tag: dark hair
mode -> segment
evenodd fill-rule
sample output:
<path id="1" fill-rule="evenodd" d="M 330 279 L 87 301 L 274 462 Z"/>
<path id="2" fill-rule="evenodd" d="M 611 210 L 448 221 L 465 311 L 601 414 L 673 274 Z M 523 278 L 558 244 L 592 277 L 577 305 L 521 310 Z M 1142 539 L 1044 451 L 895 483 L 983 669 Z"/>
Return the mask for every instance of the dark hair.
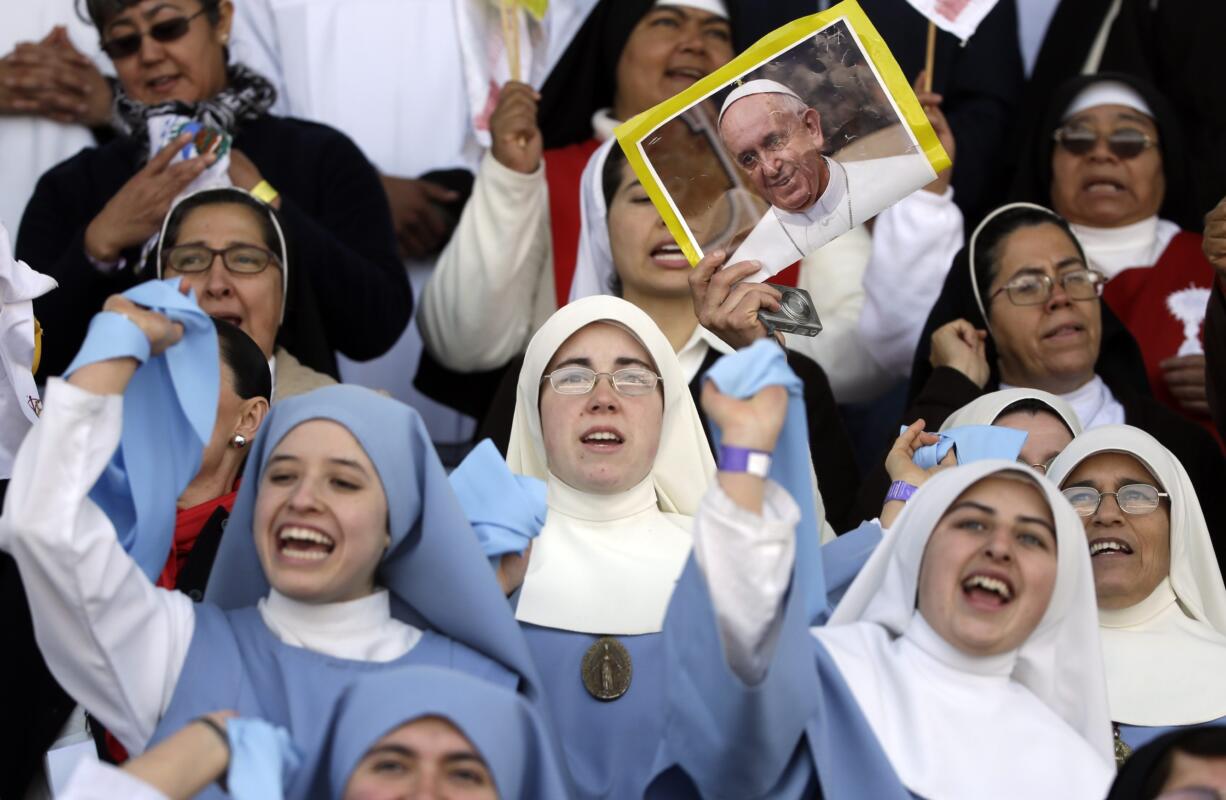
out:
<path id="1" fill-rule="evenodd" d="M 610 149 L 605 160 L 602 172 L 602 193 L 607 209 L 611 204 L 614 196 L 621 183 L 627 161 L 620 144 L 615 142 Z"/>
<path id="2" fill-rule="evenodd" d="M 1015 413 L 1027 413 L 1032 416 L 1042 413 L 1048 414 L 1058 419 L 1071 435 L 1076 435 L 1063 416 L 1048 404 L 1036 398 L 1023 398 L 1008 405 L 997 414 L 995 419 L 997 420 L 1004 416 Z"/>
<path id="3" fill-rule="evenodd" d="M 1226 758 L 1226 727 L 1218 726 L 1209 726 L 1201 728 L 1194 728 L 1181 732 L 1169 745 L 1154 766 L 1145 782 L 1141 796 L 1149 800 L 1158 797 L 1171 774 L 1175 754 L 1180 753 L 1191 756 L 1206 758 Z"/>
<path id="4" fill-rule="evenodd" d="M 272 389 L 272 380 L 268 361 L 256 343 L 244 332 L 232 323 L 214 318 L 213 322 L 218 335 L 219 353 L 221 361 L 228 367 L 233 377 L 234 390 L 239 397 L 245 400 L 260 397 L 270 400 Z"/>
<path id="5" fill-rule="evenodd" d="M 1046 209 L 1021 206 L 1004 211 L 986 223 L 975 238 L 974 251 L 972 255 L 979 294 L 986 314 L 989 307 L 990 286 L 999 269 L 999 262 L 1005 241 L 1019 229 L 1051 224 L 1061 229 L 1076 249 L 1080 258 L 1085 261 L 1084 251 L 1064 218 Z"/>
<path id="6" fill-rule="evenodd" d="M 129 7 L 139 4 L 142 0 L 77 0 L 77 14 L 84 20 L 90 21 L 97 29 L 101 33 L 106 25 L 111 22 L 113 18 Z M 211 25 L 216 26 L 220 20 L 220 0 L 199 0 L 202 9 Z"/>
<path id="7" fill-rule="evenodd" d="M 286 253 L 282 251 L 281 241 L 277 233 L 280 222 L 275 209 L 240 190 L 229 188 L 219 188 L 202 191 L 190 196 L 174 207 L 166 224 L 163 247 L 172 247 L 177 240 L 183 221 L 189 213 L 199 208 L 216 205 L 240 205 L 254 211 L 260 222 L 261 231 L 265 246 L 276 255 L 283 267 L 288 263 Z"/>
<path id="8" fill-rule="evenodd" d="M 601 177 L 601 187 L 606 209 L 610 208 L 614 197 L 624 177 L 624 168 L 628 162 L 619 143 L 614 142 L 608 153 L 603 166 Z M 608 294 L 619 297 L 623 297 L 623 286 L 619 275 L 614 268 L 609 277 L 609 282 L 606 288 Z"/>

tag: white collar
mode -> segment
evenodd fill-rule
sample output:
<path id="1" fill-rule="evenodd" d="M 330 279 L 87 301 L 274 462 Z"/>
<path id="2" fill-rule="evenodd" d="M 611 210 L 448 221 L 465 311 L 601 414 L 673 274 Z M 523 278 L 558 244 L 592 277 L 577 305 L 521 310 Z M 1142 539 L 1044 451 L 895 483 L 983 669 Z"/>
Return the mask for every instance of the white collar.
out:
<path id="1" fill-rule="evenodd" d="M 989 786 L 993 797 L 1005 800 L 1040 797 L 1102 797 L 1114 776 L 1110 767 L 1079 734 L 1009 673 L 1017 664 L 1017 652 L 979 659 L 963 654 L 944 641 L 916 611 L 902 636 L 891 637 L 883 626 L 869 622 L 813 628 L 813 634 L 829 652 L 904 786 L 918 796 L 954 800 L 978 800 Z M 1017 758 L 1018 743 L 1025 743 L 1026 759 Z"/>
<path id="2" fill-rule="evenodd" d="M 1149 596 L 1135 605 L 1122 609 L 1099 609 L 1100 627 L 1121 629 L 1139 626 L 1155 618 L 1173 604 L 1177 603 L 1177 597 L 1168 577 L 1162 580 Z"/>
<path id="3" fill-rule="evenodd" d="M 840 163 L 823 155 L 828 170 L 829 178 L 827 186 L 816 202 L 806 210 L 799 212 L 786 211 L 772 206 L 773 212 L 783 224 L 804 227 L 825 222 L 838 210 L 840 205 L 848 195 L 848 182 L 846 172 Z"/>
<path id="4" fill-rule="evenodd" d="M 1131 224 L 1115 228 L 1101 228 L 1075 224 L 1069 225 L 1084 250 L 1091 266 L 1105 273 L 1108 278 L 1113 278 L 1125 269 L 1153 266 L 1179 229 L 1177 225 L 1159 218 L 1155 215 Z"/>
<path id="5" fill-rule="evenodd" d="M 675 585 L 691 549 L 690 517 L 660 512 L 654 483 L 651 475 L 628 491 L 612 495 L 596 495 L 576 490 L 549 473 L 547 485 L 548 510 L 544 527 L 536 540 L 516 609 L 518 621 L 551 628 L 603 635 L 633 635 L 659 632 Z"/>
<path id="6" fill-rule="evenodd" d="M 1128 608 L 1116 610 L 1100 610 L 1099 615 L 1110 707 L 1113 719 L 1120 723 L 1145 726 L 1164 726 L 1198 724 L 1226 717 L 1226 686 L 1220 678 L 1226 670 L 1226 638 L 1207 623 L 1193 618 L 1183 608 L 1168 577 L 1146 599 Z"/>
<path id="7" fill-rule="evenodd" d="M 551 474 L 547 484 L 547 505 L 549 513 L 571 518 L 578 521 L 596 523 L 619 523 L 657 507 L 657 500 L 653 483 L 649 476 L 628 491 L 611 494 L 594 494 L 575 489 Z"/>
<path id="8" fill-rule="evenodd" d="M 930 625 L 921 613 L 917 610 L 910 624 L 902 635 L 905 645 L 913 646 L 927 658 L 941 665 L 945 668 L 972 675 L 1008 681 L 1017 661 L 1017 650 L 993 656 L 979 657 L 967 655 L 943 639 Z"/>
<path id="9" fill-rule="evenodd" d="M 1089 429 L 1108 424 L 1123 424 L 1125 420 L 1125 413 L 1122 406 L 1100 376 L 1094 374 L 1092 378 L 1080 387 L 1070 392 L 1057 396 L 1074 409 L 1084 429 Z M 1002 382 L 999 389 L 1004 390 L 1019 388 Z"/>
<path id="10" fill-rule="evenodd" d="M 289 598 L 273 589 L 267 598 L 261 599 L 257 605 L 264 623 L 282 642 L 335 657 L 360 661 L 387 662 L 403 656 L 421 639 L 423 632 L 390 616 L 390 596 L 387 590 L 380 589 L 367 596 L 353 601 L 325 604 L 309 604 Z"/>
<path id="11" fill-rule="evenodd" d="M 614 130 L 622 122 L 612 116 L 612 109 L 606 108 L 595 111 L 592 118 L 592 125 L 594 136 L 597 140 L 603 142 L 614 138 Z"/>
<path id="12" fill-rule="evenodd" d="M 735 351 L 732 347 L 703 326 L 697 325 L 687 341 L 677 352 L 677 357 L 680 364 L 687 384 L 692 382 L 697 375 L 710 350 L 714 350 L 722 354 L 728 354 Z"/>

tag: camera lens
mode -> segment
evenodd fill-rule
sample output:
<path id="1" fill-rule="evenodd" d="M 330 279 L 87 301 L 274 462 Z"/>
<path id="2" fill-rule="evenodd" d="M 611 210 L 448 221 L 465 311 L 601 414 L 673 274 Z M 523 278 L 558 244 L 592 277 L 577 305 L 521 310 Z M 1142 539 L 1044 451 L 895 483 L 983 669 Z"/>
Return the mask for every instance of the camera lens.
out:
<path id="1" fill-rule="evenodd" d="M 797 319 L 803 319 L 807 317 L 809 313 L 809 305 L 804 298 L 799 292 L 785 292 L 781 300 L 781 309 L 790 316 Z"/>

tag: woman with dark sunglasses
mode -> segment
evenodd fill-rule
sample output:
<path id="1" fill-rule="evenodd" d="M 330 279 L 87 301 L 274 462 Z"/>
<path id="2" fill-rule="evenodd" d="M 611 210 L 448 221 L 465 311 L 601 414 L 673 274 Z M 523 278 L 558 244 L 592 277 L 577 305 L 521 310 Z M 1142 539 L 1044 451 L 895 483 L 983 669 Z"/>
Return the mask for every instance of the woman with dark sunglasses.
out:
<path id="1" fill-rule="evenodd" d="M 1068 220 L 1094 268 L 1109 278 L 1102 297 L 1137 340 L 1155 398 L 1213 432 L 1205 394 L 1205 366 L 1199 330 L 1214 272 L 1201 251 L 1201 236 L 1172 221 L 1198 217 L 1208 209 L 1188 209 L 1189 188 L 1182 135 L 1170 106 L 1158 91 L 1142 80 L 1123 74 L 1104 73 L 1071 79 L 1051 99 L 1039 141 L 1034 143 L 1016 188 L 1020 198 L 1049 205 Z"/>
<path id="2" fill-rule="evenodd" d="M 1094 574 L 1111 715 L 1117 727 L 1119 756 L 1172 729 L 1217 721 L 1226 716 L 1226 687 L 1221 678 L 1226 668 L 1226 594 L 1213 540 L 1226 532 L 1208 527 L 1188 474 L 1173 453 L 1148 434 L 1130 426 L 1111 425 L 1081 434 L 1055 459 L 1049 472 L 1084 523 Z"/>
<path id="3" fill-rule="evenodd" d="M 374 169 L 351 141 L 332 128 L 268 114 L 276 93 L 263 77 L 229 60 L 227 46 L 234 12 L 231 0 L 83 0 L 118 77 L 114 121 L 124 135 L 99 148 L 87 149 L 44 175 L 21 221 L 17 255 L 55 277 L 64 291 L 40 303 L 37 312 L 48 333 L 43 360 L 45 375 L 59 374 L 84 338 L 86 325 L 108 295 L 148 278 L 154 270 L 141 263 L 174 200 L 215 161 L 212 154 L 172 161 L 190 139 L 182 135 L 163 149 L 150 132 L 154 119 L 168 115 L 190 118 L 206 128 L 232 136 L 229 170 L 219 180 L 247 191 L 279 210 L 286 236 L 301 253 L 296 269 L 304 290 L 281 334 L 285 345 L 310 368 L 336 376 L 335 350 L 362 361 L 381 354 L 397 340 L 411 313 L 411 291 L 397 253 L 385 197 Z"/>

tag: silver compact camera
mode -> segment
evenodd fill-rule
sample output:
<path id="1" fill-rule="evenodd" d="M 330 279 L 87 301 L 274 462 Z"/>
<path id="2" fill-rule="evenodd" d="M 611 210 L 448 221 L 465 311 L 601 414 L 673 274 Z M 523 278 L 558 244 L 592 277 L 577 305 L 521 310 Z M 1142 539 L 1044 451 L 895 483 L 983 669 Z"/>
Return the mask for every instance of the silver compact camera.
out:
<path id="1" fill-rule="evenodd" d="M 777 332 L 790 333 L 813 337 L 821 332 L 823 328 L 809 293 L 804 289 L 767 283 L 781 292 L 780 309 L 777 311 L 758 310 L 758 318 L 766 328 L 769 336 Z"/>

